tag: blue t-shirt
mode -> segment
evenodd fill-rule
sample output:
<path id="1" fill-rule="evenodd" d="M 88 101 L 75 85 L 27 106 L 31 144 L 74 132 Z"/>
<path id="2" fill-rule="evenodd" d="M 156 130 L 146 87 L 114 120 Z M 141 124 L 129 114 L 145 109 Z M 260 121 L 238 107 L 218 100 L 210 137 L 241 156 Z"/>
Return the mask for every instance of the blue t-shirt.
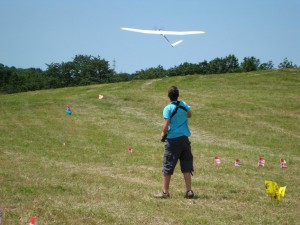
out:
<path id="1" fill-rule="evenodd" d="M 171 103 L 165 107 L 163 111 L 163 115 L 164 119 L 169 119 L 171 120 L 168 129 L 168 133 L 167 138 L 171 139 L 174 138 L 182 136 L 190 136 L 191 134 L 188 125 L 188 121 L 187 112 L 190 111 L 190 106 L 185 103 L 184 101 L 180 101 L 180 106 L 181 106 L 185 107 L 187 111 L 184 110 L 180 108 L 179 107 L 175 115 L 170 119 L 171 115 L 176 108 L 176 105 Z M 172 102 L 176 103 L 176 100 Z"/>

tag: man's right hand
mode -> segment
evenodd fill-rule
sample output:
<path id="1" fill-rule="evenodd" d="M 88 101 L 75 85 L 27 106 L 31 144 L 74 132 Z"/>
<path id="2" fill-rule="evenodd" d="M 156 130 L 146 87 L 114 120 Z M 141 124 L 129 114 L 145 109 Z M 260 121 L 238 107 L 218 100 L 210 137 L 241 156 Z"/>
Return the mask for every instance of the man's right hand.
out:
<path id="1" fill-rule="evenodd" d="M 167 135 L 166 133 L 163 137 L 162 135 L 161 142 L 165 142 L 166 140 Z"/>

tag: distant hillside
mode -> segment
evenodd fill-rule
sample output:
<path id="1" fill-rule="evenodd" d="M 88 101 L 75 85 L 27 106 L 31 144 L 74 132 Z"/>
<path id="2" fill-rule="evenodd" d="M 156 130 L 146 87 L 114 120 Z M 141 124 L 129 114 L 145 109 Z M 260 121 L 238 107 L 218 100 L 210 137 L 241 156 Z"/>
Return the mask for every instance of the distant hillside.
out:
<path id="1" fill-rule="evenodd" d="M 37 217 L 40 224 L 216 224 L 297 224 L 299 203 L 300 127 L 300 69 L 281 70 L 199 76 L 199 75 L 169 77 L 147 80 L 135 80 L 116 83 L 53 89 L 14 94 L 0 94 L 0 207 L 2 211 L 2 220 L 5 225 L 27 224 L 31 216 Z M 180 91 L 180 100 L 184 100 L 191 106 L 192 117 L 189 121 L 192 134 L 191 139 L 195 170 L 193 178 L 193 189 L 197 198 L 190 200 L 184 199 L 185 189 L 183 179 L 178 165 L 171 182 L 171 198 L 163 201 L 151 197 L 162 189 L 161 165 L 164 146 L 160 141 L 160 134 L 162 127 L 162 109 L 168 104 L 167 91 L 170 85 L 177 85 Z M 266 193 L 264 185 L 264 180 L 272 180 L 277 182 L 279 186 L 287 186 L 286 196 L 278 203 L 272 202 Z M 265 157 L 265 167 L 258 167 L 258 157 Z M 286 169 L 280 169 L 280 159 L 285 159 L 288 165 Z M 214 165 L 213 156 L 220 156 L 221 165 Z M 65 113 L 66 105 L 70 105 L 72 116 Z M 239 158 L 242 166 L 234 167 L 234 161 Z M 99 100 L 99 95 L 103 95 L 103 99 Z M 133 148 L 132 154 L 127 150 Z"/>

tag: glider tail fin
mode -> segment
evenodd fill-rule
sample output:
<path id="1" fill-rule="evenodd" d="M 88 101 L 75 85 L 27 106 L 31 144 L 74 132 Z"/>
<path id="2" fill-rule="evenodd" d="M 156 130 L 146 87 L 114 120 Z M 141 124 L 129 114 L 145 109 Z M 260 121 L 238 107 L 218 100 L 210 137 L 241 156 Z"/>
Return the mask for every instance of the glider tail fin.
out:
<path id="1" fill-rule="evenodd" d="M 173 47 L 174 47 L 182 42 L 184 41 L 182 40 L 180 40 L 173 43 L 170 42 L 168 38 L 164 35 L 162 35 L 169 44 Z"/>
<path id="2" fill-rule="evenodd" d="M 177 41 L 171 44 L 172 46 L 173 47 L 174 47 L 179 44 L 183 42 L 183 40 L 178 40 L 180 41 Z"/>

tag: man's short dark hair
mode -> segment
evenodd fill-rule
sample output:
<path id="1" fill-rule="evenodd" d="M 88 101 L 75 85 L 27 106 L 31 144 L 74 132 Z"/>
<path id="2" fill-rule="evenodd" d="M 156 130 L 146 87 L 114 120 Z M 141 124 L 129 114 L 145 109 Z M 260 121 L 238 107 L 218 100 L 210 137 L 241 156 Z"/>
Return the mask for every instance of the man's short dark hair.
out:
<path id="1" fill-rule="evenodd" d="M 171 101 L 177 101 L 177 100 L 179 96 L 179 91 L 177 87 L 175 86 L 171 86 L 168 91 L 168 97 L 169 97 Z"/>

